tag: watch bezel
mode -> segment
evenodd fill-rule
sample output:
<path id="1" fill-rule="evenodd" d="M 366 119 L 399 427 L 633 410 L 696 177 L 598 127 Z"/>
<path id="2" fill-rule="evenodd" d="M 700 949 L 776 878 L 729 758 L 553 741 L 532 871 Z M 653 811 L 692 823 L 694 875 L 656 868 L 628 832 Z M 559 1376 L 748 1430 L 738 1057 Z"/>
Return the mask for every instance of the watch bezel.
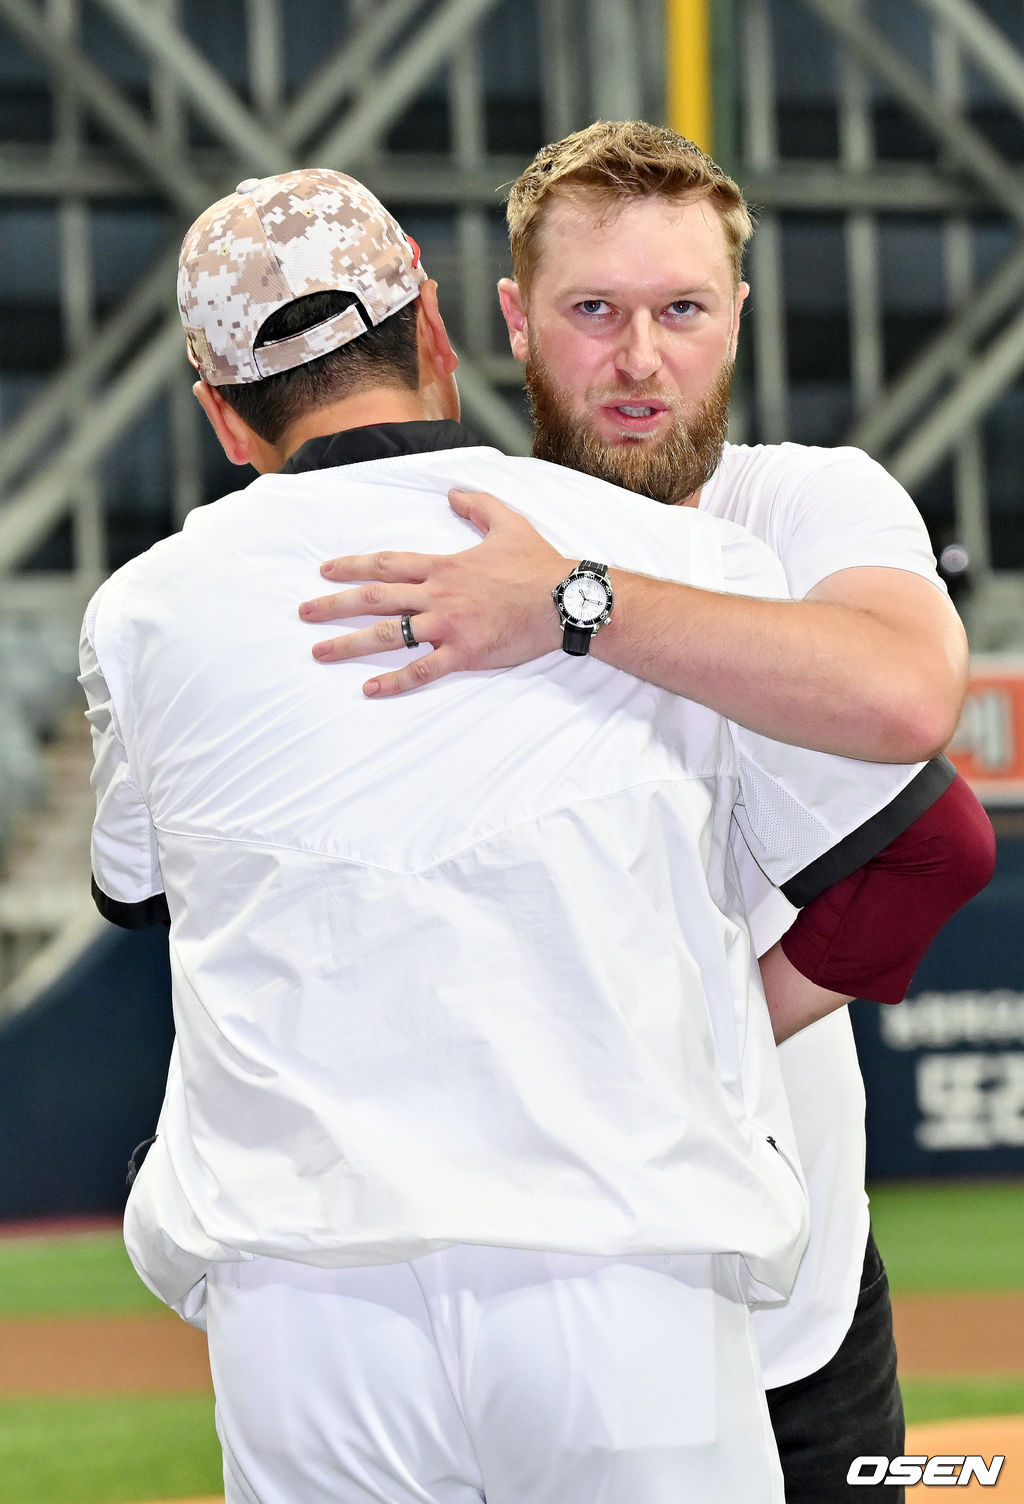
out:
<path id="1" fill-rule="evenodd" d="M 609 621 L 614 601 L 614 590 L 606 573 L 599 573 L 594 570 L 577 567 L 552 590 L 552 597 L 556 605 L 563 626 L 568 624 L 580 630 L 589 630 L 593 635 Z M 584 620 L 570 614 L 564 605 L 564 590 L 570 583 L 582 579 L 591 579 L 601 586 L 605 594 L 605 605 L 602 611 L 596 618 Z"/>

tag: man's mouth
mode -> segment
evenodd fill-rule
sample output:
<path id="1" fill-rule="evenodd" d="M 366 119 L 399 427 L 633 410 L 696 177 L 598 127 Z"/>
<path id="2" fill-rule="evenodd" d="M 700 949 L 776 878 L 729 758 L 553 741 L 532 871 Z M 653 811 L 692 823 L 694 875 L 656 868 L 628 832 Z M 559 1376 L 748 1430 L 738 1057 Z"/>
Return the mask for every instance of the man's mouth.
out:
<path id="1" fill-rule="evenodd" d="M 607 421 L 619 428 L 622 432 L 641 435 L 656 430 L 660 425 L 660 420 L 665 413 L 671 411 L 664 403 L 635 401 L 635 402 L 605 403 L 603 410 Z"/>

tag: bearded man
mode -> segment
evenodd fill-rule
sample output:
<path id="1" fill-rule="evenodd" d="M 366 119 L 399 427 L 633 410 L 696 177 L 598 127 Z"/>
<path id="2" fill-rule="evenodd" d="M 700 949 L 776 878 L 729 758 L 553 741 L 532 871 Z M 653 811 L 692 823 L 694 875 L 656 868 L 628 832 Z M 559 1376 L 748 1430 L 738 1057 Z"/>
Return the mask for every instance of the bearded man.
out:
<path id="1" fill-rule="evenodd" d="M 925 526 L 905 491 L 867 455 L 849 448 L 726 444 L 729 386 L 747 287 L 740 266 L 752 223 L 739 186 L 694 145 L 664 128 L 635 122 L 597 124 L 542 149 L 510 190 L 508 217 L 514 276 L 499 287 L 513 352 L 523 363 L 537 427 L 534 453 L 676 505 L 743 523 L 768 543 L 782 561 L 793 601 L 750 599 L 612 569 L 616 614 L 592 641 L 593 656 L 777 739 L 852 757 L 893 760 L 931 757 L 955 729 L 966 682 L 965 634 L 939 580 Z M 847 1470 L 856 1455 L 903 1453 L 903 1421 L 886 1276 L 870 1231 L 864 1183 L 864 1094 L 849 1020 L 844 1009 L 783 1045 L 780 1056 L 811 1194 L 813 1235 L 790 1301 L 755 1313 L 772 1419 L 785 1472 L 788 1504 L 828 1504 L 848 1498 Z M 403 645 L 394 616 L 404 612 L 433 652 L 367 680 L 365 694 L 393 695 L 459 670 L 519 664 L 558 648 L 563 631 L 550 594 L 570 563 L 517 513 L 488 495 L 452 492 L 452 507 L 487 535 L 479 546 L 450 557 L 390 551 L 335 558 L 322 571 L 329 580 L 373 582 L 303 606 L 308 621 L 380 614 L 383 620 L 313 649 L 325 663 Z M 747 898 L 762 953 L 792 921 L 792 911 L 747 868 Z M 868 997 L 896 942 L 902 908 L 880 910 L 853 989 Z"/>

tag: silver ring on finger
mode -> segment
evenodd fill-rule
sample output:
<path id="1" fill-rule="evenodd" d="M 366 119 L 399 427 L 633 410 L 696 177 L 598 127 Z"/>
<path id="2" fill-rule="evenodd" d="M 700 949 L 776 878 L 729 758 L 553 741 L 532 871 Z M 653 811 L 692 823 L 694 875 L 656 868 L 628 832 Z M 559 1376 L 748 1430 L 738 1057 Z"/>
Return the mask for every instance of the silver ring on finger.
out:
<path id="1" fill-rule="evenodd" d="M 400 622 L 401 630 L 405 645 L 410 648 L 420 645 L 413 631 L 409 614 L 401 615 Z"/>

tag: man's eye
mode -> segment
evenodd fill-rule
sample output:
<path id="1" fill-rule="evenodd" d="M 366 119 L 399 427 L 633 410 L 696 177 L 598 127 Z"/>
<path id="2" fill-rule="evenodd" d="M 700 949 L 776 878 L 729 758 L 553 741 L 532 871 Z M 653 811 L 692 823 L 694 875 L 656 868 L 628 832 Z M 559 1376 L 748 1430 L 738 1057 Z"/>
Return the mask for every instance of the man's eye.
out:
<path id="1" fill-rule="evenodd" d="M 603 299 L 586 299 L 577 304 L 577 308 L 586 315 L 596 315 L 606 310 L 607 306 Z"/>
<path id="2" fill-rule="evenodd" d="M 684 317 L 691 317 L 699 311 L 699 306 L 691 300 L 687 299 L 678 299 L 669 305 L 669 311 L 674 315 Z"/>

